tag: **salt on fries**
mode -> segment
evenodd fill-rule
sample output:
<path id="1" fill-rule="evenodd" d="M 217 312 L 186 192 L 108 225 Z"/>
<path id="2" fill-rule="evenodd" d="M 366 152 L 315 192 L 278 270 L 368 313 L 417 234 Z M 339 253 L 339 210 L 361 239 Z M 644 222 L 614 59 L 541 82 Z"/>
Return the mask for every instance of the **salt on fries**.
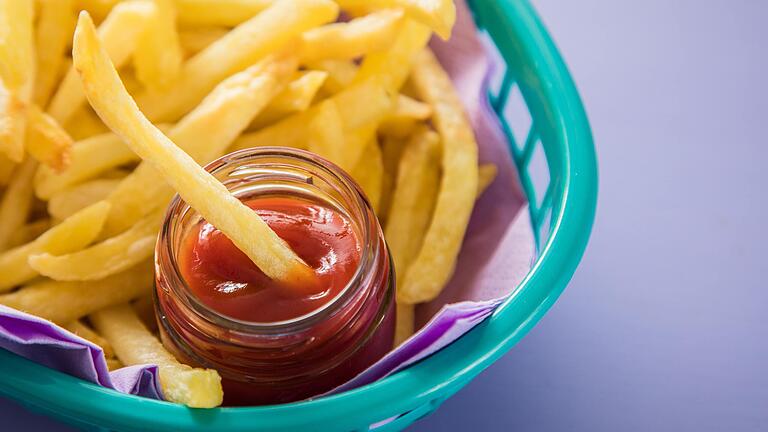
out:
<path id="1" fill-rule="evenodd" d="M 398 277 L 396 344 L 402 343 L 414 333 L 417 304 L 435 298 L 451 276 L 474 202 L 497 176 L 495 164 L 478 165 L 476 144 L 469 123 L 449 78 L 426 47 L 433 32 L 447 39 L 456 18 L 452 0 L 0 0 L 0 187 L 0 303 L 52 320 L 102 348 L 109 369 L 146 363 L 157 364 L 165 399 L 195 407 L 213 407 L 223 402 L 219 373 L 181 364 L 159 342 L 152 304 L 153 268 L 150 260 L 167 204 L 175 192 L 224 233 L 268 275 L 296 287 L 314 281 L 314 273 L 262 220 L 200 167 L 232 150 L 278 145 L 312 150 L 344 169 L 357 181 L 382 223 Z M 87 15 L 81 15 L 75 32 L 78 10 L 88 10 L 100 23 L 97 30 Z M 349 19 L 339 21 L 340 8 Z"/>

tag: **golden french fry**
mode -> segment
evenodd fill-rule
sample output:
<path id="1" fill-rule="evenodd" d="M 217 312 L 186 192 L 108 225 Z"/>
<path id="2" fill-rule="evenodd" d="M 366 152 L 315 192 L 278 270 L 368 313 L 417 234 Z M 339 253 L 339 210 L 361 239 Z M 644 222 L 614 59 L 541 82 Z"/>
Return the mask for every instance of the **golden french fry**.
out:
<path id="1" fill-rule="evenodd" d="M 403 17 L 403 10 L 395 9 L 378 11 L 362 17 L 354 19 L 348 22 L 330 24 L 307 31 L 301 35 L 300 58 L 303 62 L 310 62 L 328 59 L 345 60 L 353 59 L 368 53 L 382 51 L 388 48 L 395 39 Z"/>
<path id="2" fill-rule="evenodd" d="M 44 218 L 26 224 L 21 227 L 12 234 L 8 243 L 8 248 L 14 248 L 16 247 L 32 241 L 49 229 L 51 225 L 50 219 Z"/>
<path id="3" fill-rule="evenodd" d="M 23 161 L 24 153 L 25 124 L 26 120 L 24 112 L 26 105 L 30 103 L 32 96 L 35 72 L 34 37 L 33 23 L 34 7 L 34 0 L 0 0 L 0 74 L 3 84 L 0 88 L 0 114 L 2 118 L 0 125 L 0 152 L 16 163 Z"/>
<path id="4" fill-rule="evenodd" d="M 409 141 L 409 139 L 391 137 L 390 135 L 383 138 L 382 147 L 382 156 L 384 172 L 382 183 L 382 192 L 379 221 L 382 226 L 386 226 L 389 211 L 392 197 L 397 180 L 398 168 L 403 150 Z"/>
<path id="5" fill-rule="evenodd" d="M 61 126 L 51 117 L 43 112 L 35 105 L 29 105 L 27 111 L 27 115 L 28 121 L 26 142 L 27 150 L 32 157 L 42 164 L 49 167 L 56 172 L 61 172 L 69 165 L 73 140 Z"/>
<path id="6" fill-rule="evenodd" d="M 380 204 L 383 176 L 384 171 L 381 150 L 376 139 L 374 129 L 362 129 L 364 130 L 355 131 L 347 141 L 347 145 L 356 141 L 368 143 L 364 147 L 364 152 L 350 173 L 364 191 L 373 210 L 378 214 L 380 209 Z"/>
<path id="7" fill-rule="evenodd" d="M 121 179 L 112 179 L 101 178 L 88 181 L 66 189 L 53 195 L 48 202 L 47 209 L 50 216 L 59 221 L 63 220 L 94 203 L 106 199 L 109 194 L 114 190 L 119 183 Z"/>
<path id="8" fill-rule="evenodd" d="M 168 401 L 178 403 L 197 408 L 208 408 L 220 405 L 223 399 L 223 394 L 220 377 L 215 370 L 195 368 L 179 363 L 172 354 L 167 351 L 156 337 L 150 333 L 129 305 L 120 305 L 94 312 L 90 318 L 96 328 L 113 346 L 119 360 L 125 365 L 156 364 L 159 369 L 159 378 L 164 397 Z"/>
<path id="9" fill-rule="evenodd" d="M 483 193 L 494 180 L 498 172 L 498 169 L 496 165 L 492 163 L 487 163 L 479 166 L 478 173 L 478 182 L 477 197 L 483 194 Z"/>
<path id="10" fill-rule="evenodd" d="M 0 185 L 8 185 L 11 179 L 16 166 L 12 161 L 3 155 L 0 154 Z"/>
<path id="11" fill-rule="evenodd" d="M 148 88 L 157 90 L 168 87 L 179 74 L 182 66 L 183 54 L 176 28 L 176 9 L 172 0 L 153 0 L 154 12 L 143 32 L 139 37 L 133 59 L 137 78 L 142 83 Z"/>
<path id="12" fill-rule="evenodd" d="M 186 57 L 191 57 L 198 53 L 228 33 L 228 29 L 220 27 L 210 27 L 206 28 L 184 29 L 179 30 L 179 42 Z"/>
<path id="13" fill-rule="evenodd" d="M 358 67 L 353 61 L 347 60 L 322 60 L 315 62 L 309 62 L 305 65 L 312 69 L 326 72 L 328 76 L 321 89 L 326 95 L 335 95 L 348 87 L 353 81 L 358 71 Z"/>
<path id="14" fill-rule="evenodd" d="M 102 21 L 118 3 L 125 0 L 76 0 L 75 7 L 76 5 L 76 10 L 87 10 L 97 21 Z"/>
<path id="15" fill-rule="evenodd" d="M 282 92 L 275 97 L 267 106 L 251 123 L 250 128 L 260 128 L 276 121 L 292 113 L 304 111 L 309 108 L 318 91 L 327 77 L 327 73 L 322 71 L 304 71 L 298 73 Z"/>
<path id="16" fill-rule="evenodd" d="M 399 162 L 397 178 L 385 229 L 385 236 L 398 275 L 406 275 L 411 264 L 419 253 L 432 218 L 440 182 L 440 140 L 437 133 L 424 128 L 414 136 L 405 147 Z M 404 285 L 398 285 L 399 290 Z"/>
<path id="17" fill-rule="evenodd" d="M 123 271 L 145 260 L 152 256 L 158 233 L 160 229 L 164 215 L 164 209 L 158 209 L 121 234 L 79 251 L 57 256 L 49 253 L 34 254 L 30 256 L 28 261 L 31 268 L 40 274 L 55 280 L 66 281 L 79 281 L 98 280 Z"/>
<path id="18" fill-rule="evenodd" d="M 68 121 L 63 125 L 65 129 L 74 140 L 78 141 L 93 137 L 97 135 L 101 135 L 109 132 L 109 130 L 98 117 L 90 108 L 84 106 L 72 115 Z"/>
<path id="19" fill-rule="evenodd" d="M 273 0 L 175 0 L 179 11 L 179 22 L 185 26 L 192 27 L 219 26 L 234 27 L 250 19 L 277 1 Z"/>
<path id="20" fill-rule="evenodd" d="M 170 87 L 161 91 L 147 91 L 137 97 L 137 102 L 148 118 L 155 121 L 175 121 L 193 108 L 223 79 L 250 66 L 268 55 L 287 48 L 298 35 L 313 27 L 334 20 L 338 13 L 338 6 L 330 0 L 282 0 L 275 3 L 265 10 L 237 27 L 193 57 L 186 61 L 179 76 Z"/>
<path id="21" fill-rule="evenodd" d="M 0 201 L 0 250 L 4 250 L 9 243 L 12 233 L 19 229 L 26 221 L 30 213 L 33 199 L 33 192 L 32 181 L 37 165 L 34 160 L 28 159 L 20 165 L 14 170 L 12 178 L 7 188 Z"/>
<path id="22" fill-rule="evenodd" d="M 415 305 L 398 303 L 396 306 L 396 321 L 394 343 L 394 347 L 397 347 L 409 338 L 414 333 L 415 325 Z"/>
<path id="23" fill-rule="evenodd" d="M 404 303 L 419 303 L 435 298 L 452 274 L 477 193 L 478 173 L 478 151 L 473 131 L 449 77 L 429 50 L 424 50 L 417 57 L 411 78 L 421 99 L 430 104 L 434 111 L 432 120 L 441 138 L 442 146 L 441 166 L 442 176 L 434 213 L 419 253 L 405 274 L 398 291 L 398 299 Z"/>
<path id="24" fill-rule="evenodd" d="M 35 50 L 37 55 L 36 74 L 34 88 L 33 102 L 39 106 L 44 108 L 47 104 L 63 69 L 67 46 L 72 34 L 75 23 L 75 15 L 73 5 L 73 0 L 39 0 L 40 5 L 35 36 Z"/>
<path id="25" fill-rule="evenodd" d="M 315 274 L 254 211 L 230 194 L 227 188 L 201 167 L 146 119 L 124 88 L 105 50 L 100 44 L 90 17 L 84 12 L 80 16 L 74 39 L 73 61 L 82 78 L 84 90 L 92 106 L 109 127 L 123 137 L 129 147 L 144 160 L 149 162 L 192 208 L 196 209 L 207 221 L 220 230 L 269 277 L 296 286 L 314 282 Z"/>
<path id="26" fill-rule="evenodd" d="M 150 2 L 142 0 L 118 3 L 111 11 L 99 28 L 99 36 L 114 63 L 119 67 L 127 62 L 135 50 L 139 36 L 143 31 L 149 18 L 152 14 L 154 9 Z M 53 97 L 48 108 L 48 113 L 61 124 L 66 124 L 71 117 L 85 102 L 85 98 L 79 78 L 74 68 L 70 67 Z"/>
<path id="27" fill-rule="evenodd" d="M 24 287 L 12 293 L 0 295 L 0 304 L 8 306 L 52 321 L 59 324 L 64 324 L 74 321 L 105 307 L 128 302 L 136 298 L 149 294 L 153 286 L 153 278 L 152 263 L 148 261 L 140 265 L 121 273 L 99 281 L 73 282 L 68 282 L 44 280 Z M 105 335 L 99 330 L 99 334 Z"/>
<path id="28" fill-rule="evenodd" d="M 99 234 L 109 211 L 110 205 L 103 200 L 84 209 L 57 225 L 51 228 L 33 241 L 0 254 L 0 292 L 7 291 L 36 277 L 38 273 L 29 266 L 28 259 L 31 255 L 43 253 L 62 254 L 82 249 L 93 241 Z"/>
<path id="29" fill-rule="evenodd" d="M 345 126 L 347 130 L 353 130 L 376 122 L 383 118 L 390 110 L 392 106 L 392 100 L 384 89 L 374 78 L 353 86 L 335 95 L 332 99 L 335 103 Z M 309 142 L 310 136 L 309 125 L 317 114 L 319 105 L 315 105 L 306 111 L 292 115 L 275 124 L 256 132 L 245 134 L 239 138 L 235 142 L 231 150 L 237 150 L 254 147 L 274 145 L 279 142 L 281 146 L 300 148 L 306 148 Z"/>
<path id="30" fill-rule="evenodd" d="M 137 299 L 131 304 L 136 314 L 148 330 L 154 333 L 158 332 L 158 325 L 155 313 L 155 308 L 154 301 L 152 296 L 145 296 Z"/>
<path id="31" fill-rule="evenodd" d="M 272 60 L 267 59 L 229 78 L 218 85 L 210 95 L 170 131 L 170 138 L 200 164 L 205 164 L 222 155 L 234 140 L 274 96 L 279 93 L 297 66 L 293 59 Z M 113 235 L 123 231 L 132 225 L 144 215 L 156 207 L 167 205 L 175 191 L 166 183 L 158 180 L 160 174 L 149 164 L 141 163 L 133 173 L 123 181 L 107 199 L 113 204 L 114 211 L 109 216 L 105 229 L 106 235 Z"/>
<path id="32" fill-rule="evenodd" d="M 383 120 L 379 127 L 379 132 L 385 135 L 400 138 L 404 138 L 414 134 L 420 123 L 429 118 L 432 114 L 432 110 L 429 105 L 411 98 L 400 93 L 396 100 L 395 107 L 392 113 Z"/>
<path id="33" fill-rule="evenodd" d="M 456 19 L 456 12 L 454 0 L 337 0 L 342 8 L 354 10 L 364 10 L 399 7 L 405 10 L 409 17 L 427 26 L 436 32 L 442 39 L 447 40 L 450 38 L 451 32 Z"/>
<path id="34" fill-rule="evenodd" d="M 109 358 L 114 357 L 114 351 L 110 343 L 92 329 L 86 325 L 80 320 L 75 320 L 66 324 L 62 325 L 63 328 L 80 337 L 98 346 L 102 349 L 105 358 Z"/>
<path id="35" fill-rule="evenodd" d="M 119 359 L 113 358 L 106 358 L 105 360 L 109 371 L 112 371 L 120 369 L 124 367 L 123 363 L 118 360 Z"/>
<path id="36" fill-rule="evenodd" d="M 308 133 L 309 141 L 307 145 L 308 150 L 330 161 L 337 161 L 341 159 L 345 150 L 345 146 L 346 138 L 344 132 L 344 123 L 336 103 L 333 99 L 327 99 L 319 104 L 315 115 L 311 119 L 308 126 Z"/>
<path id="37" fill-rule="evenodd" d="M 102 173 L 119 166 L 139 160 L 138 156 L 125 145 L 120 137 L 112 133 L 108 133 L 85 139 L 74 144 L 71 151 L 71 162 L 68 168 L 60 173 L 56 173 L 50 168 L 41 166 L 35 177 L 35 195 L 44 200 L 50 199 L 54 195 L 72 186 L 96 177 Z"/>

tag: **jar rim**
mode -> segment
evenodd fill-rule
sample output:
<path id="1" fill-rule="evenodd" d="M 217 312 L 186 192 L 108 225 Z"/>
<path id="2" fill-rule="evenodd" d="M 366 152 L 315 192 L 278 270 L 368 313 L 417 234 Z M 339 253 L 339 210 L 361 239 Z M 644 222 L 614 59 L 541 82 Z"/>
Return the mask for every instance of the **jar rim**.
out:
<path id="1" fill-rule="evenodd" d="M 365 286 L 364 279 L 372 263 L 377 263 L 382 252 L 378 239 L 381 235 L 380 228 L 370 203 L 359 185 L 340 167 L 314 153 L 301 149 L 276 146 L 243 149 L 229 153 L 215 160 L 203 167 L 213 175 L 234 164 L 245 163 L 259 158 L 276 157 L 293 158 L 320 170 L 344 188 L 343 192 L 350 195 L 352 204 L 361 218 L 360 222 L 362 238 L 358 239 L 361 247 L 361 256 L 354 273 L 348 282 L 334 297 L 308 313 L 286 320 L 267 322 L 241 320 L 221 313 L 210 307 L 200 300 L 189 287 L 180 270 L 174 249 L 173 232 L 180 215 L 190 210 L 194 211 L 178 194 L 174 195 L 166 211 L 161 231 L 156 245 L 155 258 L 156 271 L 167 275 L 161 261 L 168 263 L 173 282 L 168 284 L 178 299 L 184 301 L 198 316 L 215 325 L 239 332 L 270 335 L 299 333 L 332 316 L 352 300 L 357 292 Z M 349 218 L 353 219 L 351 209 L 343 208 Z M 160 260 L 164 256 L 169 258 L 165 260 Z"/>

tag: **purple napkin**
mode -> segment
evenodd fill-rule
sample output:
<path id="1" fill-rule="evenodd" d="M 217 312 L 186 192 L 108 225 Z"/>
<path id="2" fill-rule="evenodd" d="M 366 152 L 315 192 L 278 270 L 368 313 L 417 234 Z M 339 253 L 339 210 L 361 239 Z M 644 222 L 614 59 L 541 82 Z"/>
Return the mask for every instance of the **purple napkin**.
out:
<path id="1" fill-rule="evenodd" d="M 535 257 L 534 241 L 525 198 L 519 183 L 515 166 L 510 157 L 506 139 L 486 98 L 491 65 L 466 5 L 457 1 L 457 23 L 450 43 L 435 39 L 430 45 L 453 80 L 465 105 L 477 137 L 481 162 L 494 162 L 498 168 L 497 178 L 477 202 L 463 244 L 455 274 L 438 298 L 417 308 L 417 323 L 422 328 L 407 341 L 361 374 L 331 392 L 335 393 L 364 385 L 400 370 L 428 356 L 454 341 L 488 317 L 503 300 L 512 293 L 528 272 Z M 99 347 L 47 321 L 0 305 L 0 347 L 52 368 L 121 392 L 162 400 L 156 366 L 135 366 L 109 372 Z"/>
<path id="2" fill-rule="evenodd" d="M 113 372 L 109 372 L 100 347 L 46 320 L 0 305 L 0 347 L 41 364 L 96 384 L 122 392 L 162 400 L 162 394 L 157 377 L 157 366 L 130 366 Z"/>

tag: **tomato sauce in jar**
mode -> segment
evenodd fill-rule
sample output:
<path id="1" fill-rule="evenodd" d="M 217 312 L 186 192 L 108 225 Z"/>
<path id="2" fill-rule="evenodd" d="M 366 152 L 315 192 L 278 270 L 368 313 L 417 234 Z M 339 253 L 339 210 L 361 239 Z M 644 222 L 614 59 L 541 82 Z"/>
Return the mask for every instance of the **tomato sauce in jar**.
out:
<path id="1" fill-rule="evenodd" d="M 222 377 L 225 405 L 257 405 L 298 401 L 325 393 L 354 377 L 379 359 L 392 348 L 394 328 L 394 277 L 389 256 L 378 221 L 358 187 L 340 169 L 312 154 L 298 150 L 275 148 L 260 148 L 237 152 L 211 164 L 208 169 L 239 198 L 256 212 L 317 273 L 319 284 L 304 290 L 291 289 L 269 279 L 224 235 L 176 197 L 171 205 L 156 249 L 157 309 L 163 343 L 178 357 L 189 364 L 216 369 Z"/>

